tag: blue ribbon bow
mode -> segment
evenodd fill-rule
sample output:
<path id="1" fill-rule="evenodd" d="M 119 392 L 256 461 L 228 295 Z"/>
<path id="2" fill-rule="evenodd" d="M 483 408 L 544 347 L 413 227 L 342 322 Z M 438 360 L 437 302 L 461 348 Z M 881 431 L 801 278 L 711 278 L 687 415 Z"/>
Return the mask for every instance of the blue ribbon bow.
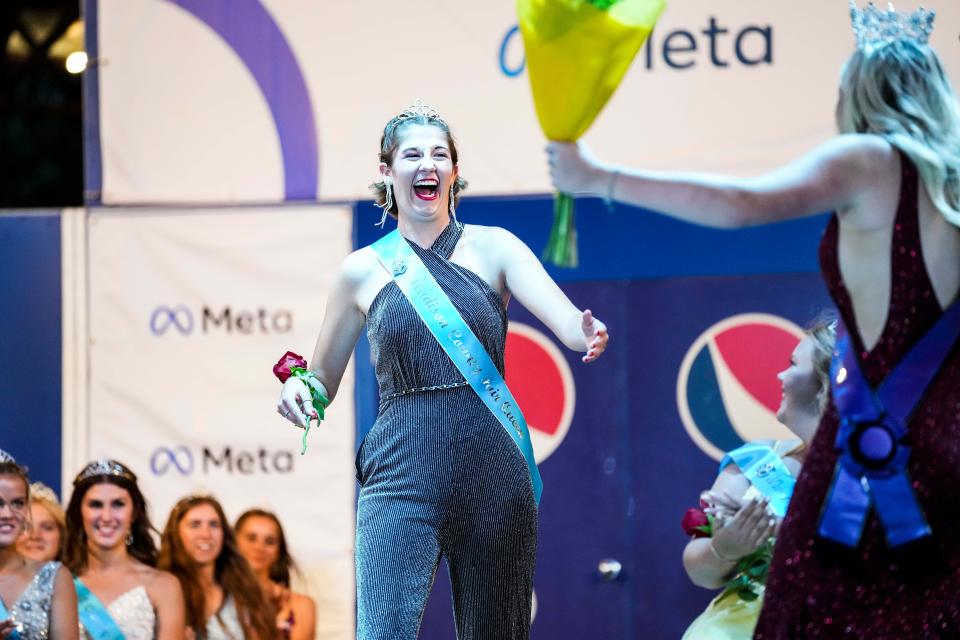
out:
<path id="1" fill-rule="evenodd" d="M 831 365 L 832 396 L 841 420 L 835 442 L 839 457 L 818 527 L 818 535 L 849 547 L 856 547 L 860 540 L 870 507 L 874 507 L 886 533 L 887 543 L 893 548 L 930 535 L 931 531 L 912 486 L 907 466 L 911 451 L 908 426 L 911 415 L 960 336 L 960 304 L 954 303 L 888 376 L 876 390 L 872 389 L 861 371 L 856 353 L 843 322 L 838 323 L 837 342 Z"/>

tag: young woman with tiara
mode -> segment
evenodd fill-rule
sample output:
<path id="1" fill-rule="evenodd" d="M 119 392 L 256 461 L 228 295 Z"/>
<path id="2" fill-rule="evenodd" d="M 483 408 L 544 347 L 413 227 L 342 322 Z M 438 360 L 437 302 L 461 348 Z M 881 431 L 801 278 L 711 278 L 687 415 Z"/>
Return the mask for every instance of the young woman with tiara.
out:
<path id="1" fill-rule="evenodd" d="M 333 399 L 361 330 L 366 327 L 379 384 L 380 404 L 378 418 L 365 437 L 355 462 L 361 486 L 358 500 L 356 550 L 358 639 L 414 640 L 440 558 L 445 557 L 449 566 L 458 638 L 512 640 L 529 638 L 540 482 L 525 422 L 503 380 L 503 360 L 507 326 L 506 305 L 514 297 L 536 316 L 570 349 L 584 353 L 583 362 L 595 361 L 607 346 L 606 328 L 589 311 L 576 308 L 550 278 L 536 257 L 520 240 L 504 229 L 458 223 L 455 206 L 466 183 L 459 174 L 458 151 L 447 124 L 434 109 L 418 103 L 390 120 L 383 131 L 379 152 L 381 180 L 373 186 L 384 216 L 396 216 L 398 229 L 347 257 L 335 279 L 311 365 L 285 381 L 277 411 L 302 428 L 316 413 L 311 392 Z"/>
<path id="2" fill-rule="evenodd" d="M 38 561 L 63 560 L 67 535 L 65 513 L 55 493 L 43 483 L 35 482 L 30 486 L 30 520 L 27 529 L 18 541 L 18 549 L 21 554 Z"/>
<path id="3" fill-rule="evenodd" d="M 315 637 L 316 617 L 316 606 L 312 598 L 305 594 L 292 591 L 291 585 L 291 571 L 297 568 L 288 549 L 285 533 L 276 514 L 260 509 L 251 509 L 240 515 L 234 527 L 238 550 L 247 561 L 268 600 L 274 603 L 277 613 L 277 628 L 286 640 L 311 640 Z"/>
<path id="4" fill-rule="evenodd" d="M 48 638 L 52 640 L 76 640 L 78 635 L 76 594 L 68 571 L 57 561 L 38 561 L 25 557 L 17 551 L 17 541 L 24 530 L 29 516 L 29 481 L 26 470 L 7 453 L 0 449 L 0 638 L 7 640 L 28 640 Z"/>
<path id="5" fill-rule="evenodd" d="M 937 55 L 927 43 L 935 15 L 922 8 L 910 14 L 850 4 L 857 47 L 842 71 L 836 116 L 841 135 L 778 171 L 753 179 L 651 172 L 610 166 L 596 161 L 582 145 L 552 144 L 547 148 L 554 182 L 558 190 L 607 196 L 699 224 L 728 227 L 767 223 L 834 210 L 820 245 L 821 268 L 840 315 L 830 404 L 812 443 L 777 541 L 756 638 L 860 637 L 877 638 L 960 637 L 960 412 L 960 351 L 954 348 L 960 329 L 960 228 L 960 106 Z"/>
<path id="6" fill-rule="evenodd" d="M 171 574 L 156 568 L 157 553 L 145 499 L 131 470 L 115 460 L 99 459 L 89 464 L 76 476 L 66 514 L 67 528 L 66 563 L 74 574 L 79 602 L 80 620 L 85 638 L 96 640 L 103 638 L 133 640 L 182 640 L 184 633 L 184 605 L 179 583 Z"/>
<path id="7" fill-rule="evenodd" d="M 211 496 L 197 495 L 184 497 L 172 509 L 162 534 L 159 566 L 173 573 L 179 580 L 186 598 L 186 616 L 189 638 L 196 640 L 280 640 L 281 635 L 275 624 L 275 609 L 262 592 L 252 571 L 237 549 L 235 537 L 219 502 Z"/>

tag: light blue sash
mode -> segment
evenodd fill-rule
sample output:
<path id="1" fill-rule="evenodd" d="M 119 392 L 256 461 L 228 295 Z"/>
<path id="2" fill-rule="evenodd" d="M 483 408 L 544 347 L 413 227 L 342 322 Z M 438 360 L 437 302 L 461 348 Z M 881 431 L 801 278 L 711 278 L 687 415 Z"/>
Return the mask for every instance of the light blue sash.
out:
<path id="1" fill-rule="evenodd" d="M 124 635 L 104 606 L 88 588 L 83 584 L 79 578 L 75 578 L 74 583 L 78 598 L 78 608 L 80 621 L 87 632 L 93 640 L 126 640 Z"/>
<path id="2" fill-rule="evenodd" d="M 748 443 L 728 453 L 720 463 L 721 472 L 731 462 L 736 464 L 744 475 L 761 494 L 770 499 L 770 508 L 778 517 L 786 516 L 787 509 L 796 481 L 779 456 L 767 445 L 755 443 Z"/>
<path id="3" fill-rule="evenodd" d="M 518 446 L 527 463 L 537 504 L 542 492 L 542 482 L 536 463 L 525 418 L 501 375 L 478 339 L 421 260 L 398 231 L 394 230 L 372 245 L 373 250 L 450 359 Z"/>
<path id="4" fill-rule="evenodd" d="M 7 610 L 3 602 L 2 598 L 0 598 L 0 622 L 8 620 L 11 616 Z M 7 640 L 20 640 L 20 636 L 16 628 L 7 636 Z"/>

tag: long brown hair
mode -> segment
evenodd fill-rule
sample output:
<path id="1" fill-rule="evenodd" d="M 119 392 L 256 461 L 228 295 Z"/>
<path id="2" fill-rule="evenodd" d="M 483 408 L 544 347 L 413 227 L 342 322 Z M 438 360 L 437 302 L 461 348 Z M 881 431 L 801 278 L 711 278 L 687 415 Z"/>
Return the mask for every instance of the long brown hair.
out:
<path id="1" fill-rule="evenodd" d="M 243 525 L 249 518 L 258 517 L 267 519 L 273 522 L 277 529 L 278 543 L 278 558 L 269 569 L 270 580 L 289 588 L 291 580 L 291 570 L 296 571 L 296 565 L 289 552 L 283 529 L 279 520 L 272 512 L 255 508 L 245 512 L 238 518 L 234 527 L 235 533 L 239 535 Z"/>
<path id="2" fill-rule="evenodd" d="M 238 552 L 234 534 L 219 503 L 213 496 L 201 495 L 184 497 L 172 509 L 161 537 L 161 548 L 157 566 L 174 574 L 180 582 L 185 597 L 187 626 L 192 629 L 200 640 L 206 639 L 206 606 L 204 589 L 201 584 L 199 567 L 185 549 L 179 533 L 179 524 L 190 510 L 201 505 L 209 505 L 216 511 L 223 533 L 223 545 L 214 565 L 214 581 L 224 590 L 224 598 L 233 597 L 245 636 L 252 636 L 260 640 L 272 640 L 280 637 L 275 625 L 275 610 L 271 603 L 266 600 L 256 578 L 245 560 Z"/>
<path id="3" fill-rule="evenodd" d="M 127 549 L 128 554 L 142 563 L 152 567 L 156 566 L 157 556 L 156 546 L 152 533 L 156 531 L 149 520 L 145 498 L 139 488 L 135 474 L 126 466 L 114 460 L 98 460 L 87 465 L 74 480 L 74 489 L 66 510 L 67 539 L 64 546 L 65 554 L 64 563 L 74 575 L 80 575 L 86 568 L 88 559 L 87 538 L 83 525 L 82 510 L 83 499 L 90 487 L 100 484 L 111 484 L 126 490 L 131 498 L 133 513 L 130 532 L 131 536 Z"/>

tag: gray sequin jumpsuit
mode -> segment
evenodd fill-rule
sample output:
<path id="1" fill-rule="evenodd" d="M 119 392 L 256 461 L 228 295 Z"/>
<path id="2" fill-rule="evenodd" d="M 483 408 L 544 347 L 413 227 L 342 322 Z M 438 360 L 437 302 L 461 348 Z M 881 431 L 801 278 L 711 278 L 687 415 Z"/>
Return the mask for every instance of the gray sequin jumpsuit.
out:
<path id="1" fill-rule="evenodd" d="M 508 640 L 528 638 L 537 536 L 537 508 L 526 463 L 516 444 L 456 369 L 393 280 L 377 294 L 368 312 L 367 328 L 381 396 L 378 418 L 364 439 L 357 456 L 357 474 L 361 485 L 357 510 L 356 562 L 359 640 L 412 640 L 416 637 L 439 560 L 443 555 L 449 566 L 458 639 L 463 640 Z M 501 297 L 478 275 L 449 261 L 463 228 L 451 222 L 428 251 L 410 243 L 479 339 L 502 374 L 507 321 Z"/>

